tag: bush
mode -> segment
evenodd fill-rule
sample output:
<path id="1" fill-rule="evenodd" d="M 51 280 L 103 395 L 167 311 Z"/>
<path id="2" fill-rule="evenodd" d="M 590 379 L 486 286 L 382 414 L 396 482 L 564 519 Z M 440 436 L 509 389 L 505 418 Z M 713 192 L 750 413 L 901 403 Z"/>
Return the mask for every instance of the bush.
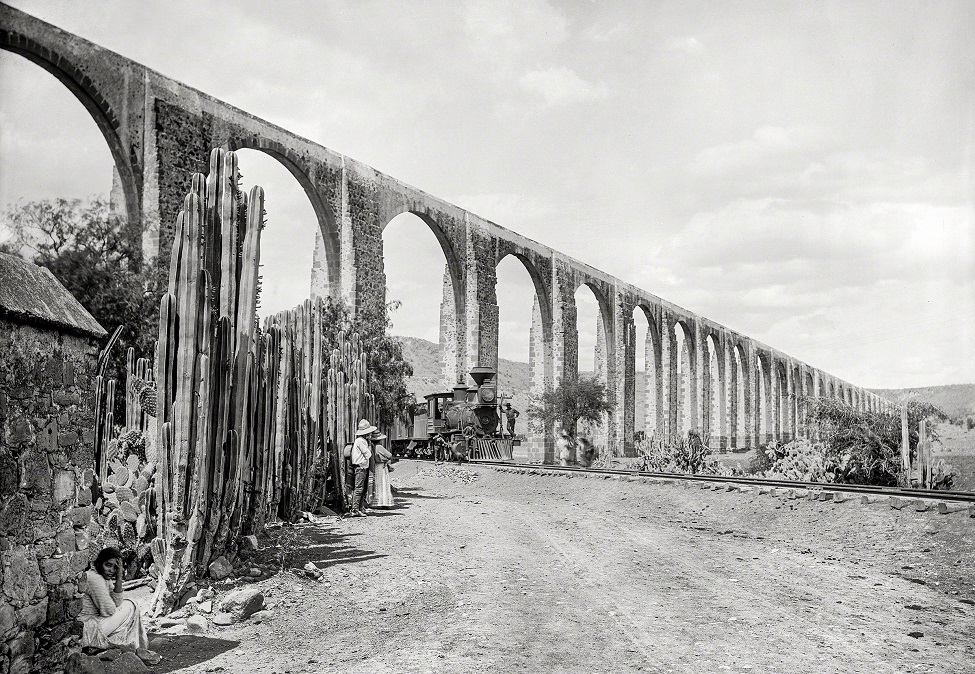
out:
<path id="1" fill-rule="evenodd" d="M 798 439 L 786 444 L 772 443 L 758 453 L 765 455 L 768 467 L 761 471 L 766 477 L 797 481 L 830 483 L 836 481 L 836 466 L 827 457 L 826 448 L 821 444 L 805 439 Z"/>
<path id="2" fill-rule="evenodd" d="M 641 440 L 636 443 L 636 448 L 643 461 L 642 469 L 646 471 L 685 474 L 718 474 L 718 466 L 709 447 L 704 444 L 699 433 L 694 430 L 690 430 L 686 439 L 680 435 L 670 443 L 665 443 L 652 437 L 648 440 Z"/>

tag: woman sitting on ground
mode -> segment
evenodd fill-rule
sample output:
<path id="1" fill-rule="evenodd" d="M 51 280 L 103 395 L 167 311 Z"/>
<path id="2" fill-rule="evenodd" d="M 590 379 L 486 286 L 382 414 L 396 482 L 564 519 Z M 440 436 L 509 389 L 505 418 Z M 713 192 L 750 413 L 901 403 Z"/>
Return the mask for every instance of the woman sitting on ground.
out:
<path id="1" fill-rule="evenodd" d="M 142 624 L 140 610 L 133 601 L 123 597 L 123 573 L 122 555 L 118 549 L 110 547 L 100 550 L 92 564 L 93 568 L 86 571 L 87 588 L 82 598 L 82 607 L 78 618 L 83 624 L 82 646 L 100 649 L 119 647 L 134 649 L 148 649 L 147 633 Z"/>

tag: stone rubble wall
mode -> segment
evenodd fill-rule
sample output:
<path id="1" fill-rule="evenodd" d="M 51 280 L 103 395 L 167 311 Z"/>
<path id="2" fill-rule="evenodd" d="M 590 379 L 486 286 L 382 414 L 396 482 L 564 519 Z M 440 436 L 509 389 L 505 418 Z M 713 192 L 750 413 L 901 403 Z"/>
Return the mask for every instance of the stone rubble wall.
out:
<path id="1" fill-rule="evenodd" d="M 93 434 L 93 381 L 97 349 L 92 340 L 0 319 L 0 568 L 0 674 L 63 671 L 66 657 L 78 649 L 81 626 L 75 619 L 80 610 L 83 575 L 91 556 L 97 553 L 100 534 L 92 520 Z"/>

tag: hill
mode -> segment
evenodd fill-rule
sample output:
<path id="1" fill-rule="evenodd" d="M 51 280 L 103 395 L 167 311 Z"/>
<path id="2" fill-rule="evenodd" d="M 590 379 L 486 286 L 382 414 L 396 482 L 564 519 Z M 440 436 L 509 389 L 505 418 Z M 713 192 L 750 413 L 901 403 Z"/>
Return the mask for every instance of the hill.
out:
<path id="1" fill-rule="evenodd" d="M 439 345 L 424 339 L 404 336 L 395 338 L 402 342 L 405 359 L 412 365 L 414 372 L 408 383 L 409 390 L 416 396 L 418 401 L 422 401 L 424 395 L 442 390 L 443 386 L 441 379 L 442 373 Z M 528 364 L 500 358 L 499 365 L 499 380 L 500 390 L 512 403 L 517 408 L 523 410 L 528 404 L 528 392 L 530 388 L 530 372 Z"/>
<path id="2" fill-rule="evenodd" d="M 901 389 L 869 389 L 874 393 L 885 397 L 897 403 L 913 400 L 926 401 L 945 412 L 952 419 L 964 418 L 975 414 L 975 384 L 963 384 Z"/>

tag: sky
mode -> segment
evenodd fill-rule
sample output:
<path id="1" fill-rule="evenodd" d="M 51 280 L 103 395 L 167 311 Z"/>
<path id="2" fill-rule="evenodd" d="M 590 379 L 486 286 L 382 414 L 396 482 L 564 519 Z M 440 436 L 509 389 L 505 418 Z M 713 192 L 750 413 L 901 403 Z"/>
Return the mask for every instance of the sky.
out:
<path id="1" fill-rule="evenodd" d="M 892 388 L 975 382 L 975 5 L 970 2 L 565 2 L 277 2 L 271 12 L 266 2 L 50 2 L 18 0 L 10 4 L 248 111 L 860 386 Z M 112 159 L 94 124 L 70 93 L 47 73 L 17 56 L 0 51 L 0 202 L 108 192 Z M 258 180 L 268 192 L 269 225 L 264 236 L 265 309 L 284 308 L 307 296 L 314 215 L 298 184 L 273 160 L 252 151 L 240 161 L 245 183 Z M 384 234 L 389 295 L 403 303 L 393 317 L 395 332 L 436 340 L 443 257 L 431 232 L 403 215 Z M 507 259 L 498 269 L 502 356 L 526 359 L 532 291 L 525 270 Z M 594 343 L 595 308 L 579 312 L 582 349 Z"/>

